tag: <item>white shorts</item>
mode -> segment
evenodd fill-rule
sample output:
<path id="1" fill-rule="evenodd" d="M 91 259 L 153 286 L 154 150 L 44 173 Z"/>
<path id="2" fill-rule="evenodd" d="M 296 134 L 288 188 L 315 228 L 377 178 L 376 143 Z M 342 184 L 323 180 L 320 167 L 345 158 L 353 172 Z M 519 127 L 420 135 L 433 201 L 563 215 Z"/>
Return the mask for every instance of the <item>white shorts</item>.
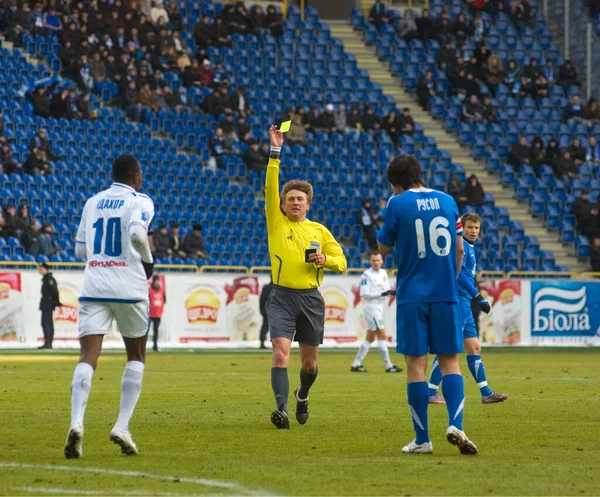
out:
<path id="1" fill-rule="evenodd" d="M 145 300 L 134 304 L 113 302 L 94 302 L 86 301 L 80 302 L 79 311 L 79 338 L 90 335 L 106 335 L 112 333 L 112 321 L 115 320 L 122 336 L 128 338 L 139 338 L 147 335 L 149 328 L 149 301 Z"/>
<path id="2" fill-rule="evenodd" d="M 368 331 L 373 331 L 380 330 L 384 329 L 383 312 L 383 306 L 369 307 L 371 306 L 364 306 L 364 314 L 366 323 L 366 327 Z"/>

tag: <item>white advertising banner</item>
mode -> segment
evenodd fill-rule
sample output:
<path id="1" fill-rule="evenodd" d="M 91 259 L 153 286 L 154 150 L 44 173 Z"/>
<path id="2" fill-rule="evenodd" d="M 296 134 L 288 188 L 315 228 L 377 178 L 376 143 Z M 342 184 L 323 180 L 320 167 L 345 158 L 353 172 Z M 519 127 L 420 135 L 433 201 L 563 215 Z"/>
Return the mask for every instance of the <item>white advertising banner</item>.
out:
<path id="1" fill-rule="evenodd" d="M 479 284 L 481 292 L 490 302 L 493 311 L 488 315 L 480 313 L 478 320 L 482 345 L 504 346 L 517 345 L 600 345 L 600 282 L 567 280 L 481 280 Z M 173 348 L 222 348 L 256 347 L 262 322 L 259 306 L 261 288 L 270 281 L 268 276 L 226 273 L 165 273 L 163 280 L 167 299 L 159 333 L 159 346 Z M 43 342 L 39 306 L 42 276 L 33 271 L 8 272 L 0 272 L 0 348 L 23 348 L 39 346 Z M 353 347 L 365 336 L 366 328 L 359 291 L 360 275 L 338 276 L 326 275 L 321 291 L 326 305 L 324 346 Z M 79 310 L 79 296 L 83 278 L 82 271 L 55 271 L 54 275 L 58 283 L 61 305 L 54 313 L 55 333 L 54 344 L 56 348 L 76 348 Z M 395 341 L 395 297 L 390 297 L 386 302 L 385 326 L 391 343 Z M 122 347 L 120 334 L 113 322 L 113 333 L 105 338 L 105 347 Z"/>

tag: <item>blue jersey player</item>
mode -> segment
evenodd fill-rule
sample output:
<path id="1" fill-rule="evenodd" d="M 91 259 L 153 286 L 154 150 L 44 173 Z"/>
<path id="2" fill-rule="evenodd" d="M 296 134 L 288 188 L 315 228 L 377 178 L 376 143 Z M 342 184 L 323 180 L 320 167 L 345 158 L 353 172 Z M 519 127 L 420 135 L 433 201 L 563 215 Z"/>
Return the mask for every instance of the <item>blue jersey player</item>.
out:
<path id="1" fill-rule="evenodd" d="M 487 314 L 491 310 L 490 305 L 481 295 L 475 286 L 475 280 L 477 269 L 475 252 L 473 246 L 479 235 L 481 227 L 481 219 L 478 214 L 469 213 L 462 215 L 462 222 L 464 233 L 464 255 L 461 272 L 458 279 L 459 303 L 463 328 L 464 346 L 466 350 L 468 367 L 480 390 L 482 403 L 487 404 L 502 402 L 508 398 L 508 394 L 502 394 L 494 391 L 489 388 L 484 367 L 481 358 L 481 348 L 471 308 L 472 302 Z M 437 390 L 442 379 L 442 375 L 437 358 L 433 361 L 429 385 L 429 403 L 440 404 L 446 403 L 437 395 Z"/>
<path id="2" fill-rule="evenodd" d="M 387 169 L 387 177 L 395 195 L 389 200 L 384 222 L 378 237 L 380 253 L 388 253 L 396 246 L 395 260 L 397 269 L 397 350 L 404 355 L 407 366 L 407 397 L 416 438 L 402 449 L 402 453 L 429 453 L 433 451 L 428 429 L 429 390 L 426 375 L 428 353 L 437 354 L 443 376 L 442 389 L 447 405 L 449 420 L 446 437 L 451 444 L 458 446 L 462 454 L 473 455 L 477 453 L 476 445 L 468 439 L 462 428 L 463 412 L 465 402 L 463 378 L 459 369 L 458 354 L 463 351 L 462 326 L 459 313 L 457 280 L 464 254 L 462 228 L 457 205 L 450 195 L 423 187 L 421 166 L 415 156 L 401 155 L 392 160 Z"/>

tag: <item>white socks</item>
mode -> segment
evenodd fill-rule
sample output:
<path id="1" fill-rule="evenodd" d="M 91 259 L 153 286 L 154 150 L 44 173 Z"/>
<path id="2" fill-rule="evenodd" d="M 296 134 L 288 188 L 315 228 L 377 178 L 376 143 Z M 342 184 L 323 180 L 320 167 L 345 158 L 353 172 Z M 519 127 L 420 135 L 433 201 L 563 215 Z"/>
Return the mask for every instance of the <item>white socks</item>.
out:
<path id="1" fill-rule="evenodd" d="M 378 340 L 377 342 L 377 346 L 380 354 L 385 364 L 385 368 L 388 369 L 392 367 L 393 365 L 390 360 L 389 353 L 386 340 Z"/>
<path id="2" fill-rule="evenodd" d="M 360 343 L 359 350 L 352 366 L 353 367 L 357 367 L 361 365 L 364 359 L 369 351 L 371 344 L 370 342 L 365 339 Z"/>
<path id="3" fill-rule="evenodd" d="M 94 370 L 91 365 L 82 362 L 77 364 L 74 373 L 71 386 L 72 399 L 71 402 L 71 427 L 79 425 L 79 426 L 83 426 L 83 421 L 85 410 L 89 396 Z"/>
<path id="4" fill-rule="evenodd" d="M 131 418 L 140 395 L 145 364 L 137 361 L 128 361 L 122 379 L 121 392 L 120 412 L 115 427 L 122 430 L 128 431 L 128 424 Z"/>

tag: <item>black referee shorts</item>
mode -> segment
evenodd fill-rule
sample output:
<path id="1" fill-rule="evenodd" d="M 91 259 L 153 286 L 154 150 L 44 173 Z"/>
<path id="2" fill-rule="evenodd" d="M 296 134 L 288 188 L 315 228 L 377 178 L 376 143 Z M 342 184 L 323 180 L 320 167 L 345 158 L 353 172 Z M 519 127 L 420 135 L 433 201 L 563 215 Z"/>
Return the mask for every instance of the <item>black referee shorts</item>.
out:
<path id="1" fill-rule="evenodd" d="M 274 285 L 266 305 L 270 336 L 272 338 L 285 338 L 307 345 L 317 346 L 323 343 L 325 314 L 325 302 L 318 289 L 296 290 Z"/>

